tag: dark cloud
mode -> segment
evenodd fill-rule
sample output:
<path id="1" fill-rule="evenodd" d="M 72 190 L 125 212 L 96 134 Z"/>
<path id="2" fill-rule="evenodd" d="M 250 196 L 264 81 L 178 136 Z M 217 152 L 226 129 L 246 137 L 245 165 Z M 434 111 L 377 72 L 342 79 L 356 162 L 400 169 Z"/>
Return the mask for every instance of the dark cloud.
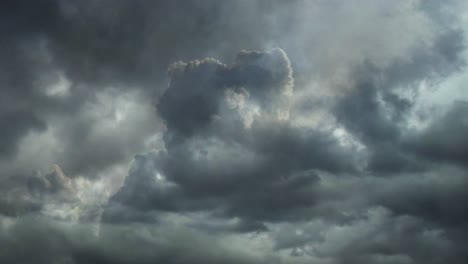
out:
<path id="1" fill-rule="evenodd" d="M 166 152 L 158 154 L 138 157 L 135 165 L 138 169 L 129 175 L 123 187 L 112 200 L 130 207 L 168 211 L 214 210 L 224 215 L 257 221 L 302 218 L 313 213 L 308 211 L 315 204 L 314 187 L 319 180 L 312 170 L 322 170 L 334 172 L 353 171 L 355 165 L 348 149 L 339 146 L 337 139 L 320 131 L 295 127 L 289 124 L 287 111 L 287 102 L 293 91 L 292 69 L 285 53 L 278 48 L 268 52 L 241 52 L 232 66 L 227 66 L 213 59 L 208 59 L 186 63 L 180 62 L 172 66 L 170 84 L 157 106 L 161 117 L 166 121 L 167 127 L 165 138 Z M 232 116 L 235 109 L 227 107 L 230 97 L 226 97 L 227 89 L 244 91 L 249 96 L 242 99 L 242 110 L 250 104 L 259 105 L 259 115 L 247 126 Z M 166 178 L 167 182 L 157 181 L 157 172 Z M 224 131 L 224 126 L 229 126 L 230 131 Z M 282 196 L 275 195 L 282 192 Z"/>
<path id="2" fill-rule="evenodd" d="M 20 0 L 0 3 L 0 236 L 0 263 L 17 263 L 307 263 L 465 263 L 468 248 L 465 198 L 467 182 L 467 99 L 461 87 L 466 77 L 466 4 L 462 1 L 363 1 L 358 8 L 352 2 L 243 0 L 237 1 L 205 1 L 49 0 L 32 2 Z M 60 164 L 47 172 L 52 164 Z"/>
<path id="3" fill-rule="evenodd" d="M 412 215 L 449 229 L 466 225 L 466 217 L 467 211 L 465 206 L 457 202 L 461 199 L 464 199 L 465 194 L 463 190 L 467 185 L 466 174 L 455 171 L 443 171 L 431 176 L 425 177 L 421 181 L 413 183 L 408 183 L 404 186 L 400 186 L 399 196 L 395 196 L 387 192 L 381 195 L 382 204 L 386 206 L 398 215 Z M 446 184 L 438 182 L 437 177 L 445 177 Z"/>
<path id="4" fill-rule="evenodd" d="M 344 98 L 337 104 L 336 111 L 336 116 L 339 122 L 349 131 L 355 135 L 366 147 L 370 154 L 367 166 L 370 171 L 376 171 L 385 173 L 389 172 L 408 171 L 416 171 L 422 169 L 421 165 L 411 154 L 401 150 L 400 141 L 403 132 L 400 125 L 402 113 L 406 112 L 408 107 L 411 107 L 411 103 L 390 93 L 386 93 L 380 101 L 382 93 L 374 83 L 365 81 L 357 85 L 356 89 Z M 390 105 L 390 111 L 386 106 Z M 394 109 L 394 113 L 390 112 Z"/>
<path id="5" fill-rule="evenodd" d="M 165 87 L 167 66 L 176 60 L 209 55 L 229 57 L 240 48 L 261 48 L 273 30 L 266 31 L 260 39 L 257 33 L 239 29 L 251 23 L 237 20 L 241 16 L 258 21 L 260 27 L 267 24 L 271 13 L 281 7 L 261 1 L 252 3 L 246 1 L 219 3 L 215 1 L 165 1 L 154 3 L 143 1 L 70 1 L 48 0 L 32 4 L 27 1 L 5 1 L 2 5 L 1 49 L 0 56 L 3 62 L 0 77 L 0 85 L 4 95 L 1 99 L 1 112 L 19 120 L 18 124 L 7 124 L 3 117 L 1 126 L 10 126 L 8 137 L 2 137 L 2 148 L 0 152 L 12 154 L 21 144 L 28 132 L 40 127 L 48 127 L 49 133 L 59 134 L 59 140 L 65 144 L 65 152 L 60 155 L 52 154 L 47 163 L 60 162 L 71 176 L 86 174 L 91 177 L 143 150 L 141 138 L 156 132 L 157 125 L 149 124 L 139 132 L 127 136 L 131 142 L 124 147 L 118 146 L 121 140 L 115 132 L 107 132 L 113 140 L 96 139 L 93 135 L 98 122 L 80 114 L 95 101 L 96 93 L 106 93 L 110 90 L 127 92 L 134 90 L 147 100 L 152 96 L 159 96 Z M 25 174 L 20 170 L 11 168 L 9 174 Z M 4 156 L 5 162 L 14 160 L 13 156 Z M 74 119 L 80 120 L 78 124 L 67 124 Z M 12 115 L 16 113 L 23 113 L 17 117 Z M 82 135 L 91 136 L 83 140 Z M 102 150 L 103 154 L 94 155 Z"/>
<path id="6" fill-rule="evenodd" d="M 162 96 L 158 104 L 158 110 L 161 116 L 166 122 L 171 133 L 191 134 L 197 129 L 202 128 L 211 122 L 215 115 L 219 112 L 220 104 L 227 88 L 238 90 L 242 88 L 248 92 L 249 97 L 263 108 L 270 105 L 274 108 L 279 107 L 275 104 L 278 99 L 292 93 L 293 82 L 291 65 L 285 53 L 280 49 L 275 49 L 270 52 L 250 52 L 244 51 L 238 54 L 236 61 L 231 67 L 213 59 L 206 59 L 201 61 L 181 62 L 174 64 L 170 69 L 170 86 Z M 198 111 L 193 111 L 194 107 Z"/>
<path id="7" fill-rule="evenodd" d="M 468 112 L 468 103 L 463 101 L 458 101 L 441 117 L 431 122 L 428 127 L 421 132 L 411 136 L 407 143 L 409 149 L 421 156 L 434 162 L 439 163 L 451 162 L 466 166 L 468 163 L 467 147 L 465 137 L 468 127 L 468 121 L 465 116 Z"/>
<path id="8" fill-rule="evenodd" d="M 459 55 L 464 46 L 462 33 L 456 30 L 441 34 L 430 48 L 415 52 L 414 57 L 408 62 L 399 61 L 387 68 L 380 69 L 372 64 L 366 64 L 356 71 L 356 80 L 352 90 L 335 105 L 335 115 L 340 123 L 349 131 L 355 135 L 367 148 L 371 154 L 368 165 L 369 170 L 386 173 L 406 171 L 416 171 L 424 169 L 425 165 L 416 157 L 412 153 L 407 151 L 404 143 L 406 134 L 410 133 L 406 127 L 408 121 L 407 117 L 413 106 L 416 97 L 405 98 L 398 94 L 398 88 L 406 93 L 417 93 L 418 82 L 422 80 L 436 81 L 457 70 L 465 64 Z"/>
<path id="9" fill-rule="evenodd" d="M 152 263 L 157 262 L 174 263 L 215 263 L 219 262 L 228 263 L 268 263 L 266 258 L 251 256 L 246 256 L 224 244 L 219 243 L 218 239 L 189 229 L 178 230 L 174 227 L 168 227 L 166 231 L 149 226 L 134 226 L 141 230 L 146 230 L 152 234 L 148 236 L 124 226 L 103 226 L 101 232 L 101 237 L 96 237 L 86 232 L 89 227 L 88 225 L 78 225 L 74 226 L 41 218 L 25 218 L 7 227 L 3 227 L 0 231 L 0 244 L 3 249 L 0 253 L 0 260 L 9 263 L 72 263 L 77 264 L 100 263 Z M 25 251 L 29 254 L 20 254 Z"/>
<path id="10" fill-rule="evenodd" d="M 31 129 L 39 130 L 43 130 L 45 128 L 45 124 L 35 116 L 31 113 L 23 112 L 2 112 L 0 118 L 0 123 L 4 125 L 2 125 L 2 131 L 0 134 L 2 141 L 0 141 L 0 155 L 8 155 L 15 151 L 16 147 L 15 142 Z"/>

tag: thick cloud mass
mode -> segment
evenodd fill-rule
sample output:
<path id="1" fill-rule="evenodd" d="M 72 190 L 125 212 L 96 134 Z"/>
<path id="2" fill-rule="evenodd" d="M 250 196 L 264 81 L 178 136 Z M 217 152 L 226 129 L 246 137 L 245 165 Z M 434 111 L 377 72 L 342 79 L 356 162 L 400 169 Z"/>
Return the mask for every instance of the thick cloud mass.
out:
<path id="1" fill-rule="evenodd" d="M 172 65 L 170 86 L 162 96 L 158 105 L 159 114 L 166 121 L 167 127 L 164 138 L 166 149 L 154 155 L 138 157 L 137 169 L 129 175 L 123 187 L 112 200 L 130 207 L 168 211 L 193 210 L 213 211 L 224 216 L 238 217 L 246 221 L 255 221 L 289 219 L 302 219 L 313 214 L 312 206 L 316 203 L 314 188 L 319 179 L 313 170 L 321 170 L 333 172 L 354 171 L 354 166 L 350 148 L 340 147 L 336 138 L 316 129 L 308 129 L 291 125 L 287 102 L 292 95 L 292 71 L 287 57 L 282 49 L 275 49 L 268 52 L 241 52 L 231 67 L 210 59 Z M 251 110 L 256 108 L 249 123 L 241 122 L 242 115 Z M 155 181 L 155 173 L 160 173 L 160 182 Z"/>
<path id="2" fill-rule="evenodd" d="M 468 258 L 468 209 L 466 205 L 468 181 L 468 114 L 466 29 L 468 25 L 468 4 L 458 0 L 333 1 L 279 0 L 200 1 L 196 0 L 147 1 L 141 0 L 47 0 L 41 1 L 9 0 L 0 4 L 0 263 L 105 264 L 151 263 L 320 264 L 365 263 L 380 264 L 465 263 Z"/>

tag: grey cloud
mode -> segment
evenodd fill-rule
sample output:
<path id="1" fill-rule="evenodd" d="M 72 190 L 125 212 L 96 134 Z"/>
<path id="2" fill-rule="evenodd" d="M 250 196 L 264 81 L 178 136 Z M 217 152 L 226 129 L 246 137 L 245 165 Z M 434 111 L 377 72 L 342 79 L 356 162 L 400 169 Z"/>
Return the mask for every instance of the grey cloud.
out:
<path id="1" fill-rule="evenodd" d="M 57 126 L 57 119 L 61 119 L 60 123 L 66 123 L 77 116 L 95 98 L 96 93 L 106 91 L 111 87 L 119 91 L 138 90 L 148 97 L 161 95 L 165 85 L 167 65 L 176 60 L 215 54 L 220 57 L 229 57 L 234 50 L 241 48 L 261 48 L 266 41 L 257 39 L 258 34 L 240 30 L 245 25 L 234 23 L 241 15 L 252 20 L 260 19 L 265 26 L 268 22 L 268 16 L 279 7 L 265 3 L 233 2 L 166 1 L 155 3 L 144 1 L 83 1 L 79 2 L 50 0 L 32 4 L 27 1 L 7 1 L 2 4 L 2 26 L 0 30 L 2 46 L 0 54 L 4 62 L 0 76 L 0 81 L 3 93 L 1 111 L 18 120 L 18 124 L 2 122 L 2 126 L 10 127 L 1 149 L 4 162 L 17 162 L 12 155 L 28 133 L 39 127 Z M 115 149 L 116 141 L 110 140 L 109 144 L 102 142 L 100 148 L 107 149 L 106 153 L 115 153 L 108 158 L 103 155 L 94 158 L 84 158 L 93 155 L 99 148 L 85 147 L 81 150 L 71 150 L 61 156 L 52 157 L 54 163 L 62 157 L 67 164 L 61 164 L 73 175 L 80 173 L 94 174 L 137 152 L 144 151 L 134 146 L 142 143 L 134 143 L 130 150 Z M 76 147 L 77 134 L 90 134 L 96 123 L 90 120 L 81 120 L 79 127 L 61 132 L 60 141 Z M 68 82 L 67 94 L 63 96 L 48 95 L 48 89 L 57 85 L 62 78 Z M 26 172 L 9 168 L 8 176 Z M 132 141 L 142 137 L 141 133 L 134 133 Z M 144 136 L 148 136 L 151 125 L 149 125 Z M 272 35 L 270 30 L 263 35 Z M 251 9 L 250 13 L 244 12 Z"/>
<path id="2" fill-rule="evenodd" d="M 11 263 L 324 263 L 465 263 L 467 244 L 466 208 L 461 201 L 466 200 L 466 102 L 448 105 L 434 97 L 437 107 L 425 99 L 432 89 L 439 89 L 440 94 L 455 99 L 446 89 L 454 73 L 465 74 L 466 5 L 461 1 L 363 1 L 357 6 L 354 2 L 241 0 L 237 1 L 201 1 L 51 0 L 36 2 L 17 0 L 0 3 L 0 187 L 0 262 Z M 54 163 L 60 164 L 68 176 L 40 171 Z M 133 163 L 123 183 L 126 167 L 134 155 Z"/>
<path id="3" fill-rule="evenodd" d="M 164 138 L 166 150 L 137 157 L 122 189 L 113 197 L 104 217 L 104 221 L 117 221 L 121 212 L 123 221 L 128 221 L 128 207 L 140 210 L 154 210 L 162 212 L 207 211 L 224 217 L 238 217 L 247 222 L 277 221 L 307 219 L 316 213 L 313 209 L 319 199 L 315 194 L 315 187 L 320 181 L 313 170 L 321 170 L 339 173 L 357 170 L 356 160 L 351 154 L 352 148 L 339 146 L 337 139 L 323 131 L 293 126 L 287 119 L 282 121 L 276 110 L 284 108 L 293 89 L 292 71 L 288 59 L 282 50 L 277 49 L 269 52 L 241 52 L 233 66 L 227 66 L 213 59 L 174 64 L 170 70 L 171 81 L 167 90 L 160 99 L 158 110 L 168 126 Z M 245 104 L 259 104 L 261 114 L 247 127 L 231 114 L 237 109 L 226 109 L 225 90 L 240 87 L 253 96 L 246 98 Z M 134 212 L 136 219 L 142 219 L 140 213 Z M 157 180 L 158 173 L 162 176 L 165 180 Z M 254 224 L 261 230 L 262 225 Z"/>
<path id="4" fill-rule="evenodd" d="M 459 170 L 440 170 L 437 174 L 403 175 L 393 178 L 359 177 L 349 177 L 345 180 L 336 179 L 336 184 L 319 187 L 323 198 L 334 193 L 345 196 L 339 199 L 324 199 L 322 205 L 328 204 L 334 209 L 345 213 L 347 220 L 338 222 L 338 218 L 319 219 L 296 223 L 287 223 L 271 229 L 278 250 L 290 250 L 292 254 L 300 256 L 319 256 L 323 258 L 331 257 L 338 263 L 399 263 L 400 259 L 404 263 L 439 263 L 448 259 L 462 263 L 464 244 L 458 232 L 463 232 L 465 223 L 461 222 L 451 222 L 450 219 L 462 219 L 461 215 L 455 216 L 453 214 L 463 214 L 462 206 L 457 206 L 455 201 L 462 197 L 462 190 L 466 180 Z"/>
<path id="5" fill-rule="evenodd" d="M 50 171 L 44 174 L 38 173 L 34 175 L 21 176 L 11 177 L 5 181 L 1 189 L 3 194 L 0 197 L 0 216 L 19 217 L 42 215 L 48 217 L 71 221 L 95 221 L 100 218 L 100 204 L 86 204 L 79 192 L 79 187 L 76 181 L 66 175 L 58 165 L 54 165 Z"/>
<path id="6" fill-rule="evenodd" d="M 468 103 L 463 101 L 458 101 L 440 118 L 432 121 L 428 127 L 423 131 L 411 136 L 407 141 L 408 149 L 416 153 L 420 156 L 438 163 L 451 162 L 465 166 L 468 164 L 467 156 L 468 156 L 465 136 L 467 132 L 468 126 L 466 115 L 468 108 Z"/>
<path id="7" fill-rule="evenodd" d="M 237 250 L 223 243 L 219 243 L 219 239 L 188 229 L 178 229 L 173 226 L 167 226 L 163 229 L 148 225 L 137 225 L 132 227 L 117 225 L 102 226 L 100 237 L 96 237 L 86 232 L 89 226 L 85 224 L 73 226 L 58 222 L 53 222 L 43 218 L 25 218 L 6 226 L 2 225 L 0 232 L 0 243 L 3 249 L 0 253 L 0 260 L 7 263 L 72 263 L 76 264 L 93 263 L 152 263 L 156 262 L 175 263 L 215 263 L 219 262 L 228 263 L 268 263 L 268 256 L 244 256 Z M 29 254 L 20 254 L 25 251 Z"/>
<path id="8" fill-rule="evenodd" d="M 158 106 L 159 113 L 165 120 L 169 129 L 175 131 L 176 133 L 189 134 L 193 133 L 195 129 L 202 128 L 209 123 L 218 110 L 220 98 L 223 94 L 223 84 L 218 80 L 222 78 L 222 72 L 227 70 L 221 63 L 215 60 L 208 59 L 203 61 L 194 61 L 187 64 L 182 63 L 174 65 L 170 71 L 171 79 L 170 87 L 162 96 Z M 198 111 L 193 111 L 195 107 Z"/>
<path id="9" fill-rule="evenodd" d="M 159 113 L 166 122 L 170 133 L 192 134 L 198 127 L 202 128 L 211 122 L 215 115 L 219 112 L 220 104 L 227 88 L 246 88 L 252 99 L 263 107 L 271 105 L 275 108 L 277 99 L 291 93 L 293 84 L 291 65 L 285 53 L 280 49 L 274 49 L 269 52 L 250 52 L 244 51 L 239 53 L 234 64 L 230 67 L 214 59 L 206 59 L 201 61 L 181 62 L 172 65 L 169 71 L 170 79 L 170 85 L 160 99 L 158 106 Z M 193 111 L 194 107 L 198 111 Z"/>
<path id="10" fill-rule="evenodd" d="M 16 148 L 16 142 L 30 130 L 41 130 L 45 129 L 45 124 L 34 115 L 34 114 L 26 112 L 2 112 L 0 116 L 0 122 L 2 125 L 2 132 L 0 132 L 0 136 L 2 139 L 0 142 L 0 156 L 9 155 L 15 152 Z"/>
<path id="11" fill-rule="evenodd" d="M 458 170 L 442 170 L 426 174 L 419 175 L 420 181 L 414 181 L 416 176 L 405 176 L 409 179 L 400 179 L 391 184 L 388 189 L 377 195 L 375 200 L 388 208 L 398 215 L 412 215 L 430 222 L 449 230 L 458 226 L 466 226 L 465 220 L 467 212 L 466 207 L 456 201 L 464 199 L 465 194 L 463 190 L 467 184 L 466 177 L 466 173 Z M 397 197 L 391 192 L 399 192 Z"/>
<path id="12" fill-rule="evenodd" d="M 416 52 L 409 62 L 397 62 L 389 67 L 381 69 L 371 64 L 366 64 L 356 71 L 356 79 L 350 92 L 337 102 L 335 108 L 335 115 L 340 123 L 366 145 L 371 155 L 368 166 L 371 171 L 390 172 L 411 170 L 416 171 L 426 168 L 425 164 L 421 161 L 411 152 L 406 150 L 404 139 L 408 133 L 413 133 L 406 128 L 407 121 L 406 117 L 410 112 L 417 97 L 405 98 L 398 95 L 398 89 L 403 89 L 407 93 L 417 93 L 418 82 L 423 80 L 430 81 L 436 81 L 460 69 L 465 64 L 460 54 L 464 46 L 463 34 L 459 31 L 451 31 L 440 35 L 429 49 Z"/>

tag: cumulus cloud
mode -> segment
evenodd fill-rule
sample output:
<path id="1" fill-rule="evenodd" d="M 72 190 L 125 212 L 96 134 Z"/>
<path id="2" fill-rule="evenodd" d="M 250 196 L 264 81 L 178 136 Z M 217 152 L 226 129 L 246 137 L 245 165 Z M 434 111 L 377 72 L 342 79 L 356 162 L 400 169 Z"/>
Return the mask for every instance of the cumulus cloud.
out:
<path id="1" fill-rule="evenodd" d="M 467 6 L 463 1 L 336 1 L 275 0 L 205 1 L 50 0 L 37 2 L 17 0 L 0 3 L 0 221 L 0 262 L 5 263 L 298 263 L 338 264 L 343 263 L 464 263 L 467 256 L 466 194 L 467 176 L 466 142 L 468 98 L 465 94 Z"/>
<path id="2" fill-rule="evenodd" d="M 286 54 L 280 48 L 265 52 L 241 52 L 232 66 L 227 66 L 213 59 L 208 59 L 186 63 L 178 62 L 170 68 L 170 85 L 159 101 L 158 108 L 161 117 L 166 121 L 167 129 L 164 136 L 165 150 L 156 153 L 138 157 L 135 170 L 128 176 L 127 181 L 113 200 L 135 208 L 154 209 L 166 211 L 193 210 L 207 210 L 233 217 L 239 217 L 247 221 L 256 221 L 303 218 L 310 214 L 309 209 L 315 204 L 314 187 L 319 180 L 313 170 L 322 170 L 334 172 L 353 171 L 355 166 L 350 149 L 340 147 L 336 138 L 321 131 L 294 126 L 289 120 L 288 101 L 293 92 L 292 70 Z M 248 94 L 242 99 L 245 105 L 258 105 L 258 114 L 249 126 L 244 126 L 234 108 L 228 107 L 234 99 L 226 92 L 239 90 L 239 94 Z M 167 182 L 158 181 L 158 174 Z M 276 193 L 283 193 L 277 198 Z"/>

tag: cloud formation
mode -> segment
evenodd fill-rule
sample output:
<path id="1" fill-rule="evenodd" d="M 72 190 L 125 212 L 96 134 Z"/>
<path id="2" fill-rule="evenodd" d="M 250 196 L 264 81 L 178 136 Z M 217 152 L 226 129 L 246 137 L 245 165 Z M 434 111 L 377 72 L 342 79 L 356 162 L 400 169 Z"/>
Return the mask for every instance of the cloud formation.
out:
<path id="1" fill-rule="evenodd" d="M 468 107 L 466 57 L 466 35 L 468 7 L 463 1 L 367 1 L 355 2 L 294 0 L 290 1 L 139 1 L 51 0 L 36 2 L 17 0 L 0 3 L 0 227 L 0 263 L 123 263 L 295 263 L 371 263 L 375 264 L 464 263 L 467 258 L 468 210 L 464 204 L 468 182 L 467 118 Z"/>

